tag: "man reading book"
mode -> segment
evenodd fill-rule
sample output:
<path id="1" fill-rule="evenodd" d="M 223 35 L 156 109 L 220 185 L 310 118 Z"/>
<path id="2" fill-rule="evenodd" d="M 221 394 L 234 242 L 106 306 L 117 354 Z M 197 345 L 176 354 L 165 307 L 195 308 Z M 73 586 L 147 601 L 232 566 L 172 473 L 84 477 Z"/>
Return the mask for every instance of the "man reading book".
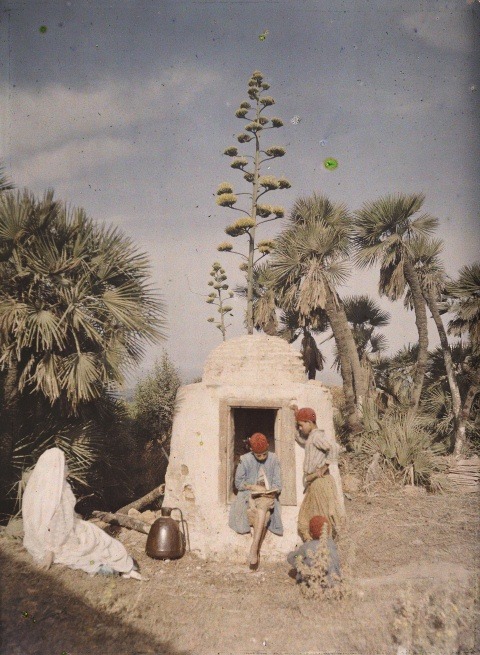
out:
<path id="1" fill-rule="evenodd" d="M 281 536 L 283 532 L 278 495 L 281 491 L 281 477 L 280 464 L 277 456 L 268 450 L 268 439 L 261 433 L 255 433 L 248 440 L 250 452 L 241 457 L 235 475 L 235 486 L 238 491 L 236 498 L 230 509 L 229 526 L 238 533 L 245 534 L 253 530 L 253 539 L 249 554 L 248 562 L 251 570 L 257 570 L 259 562 L 259 552 L 267 529 L 276 534 Z"/>

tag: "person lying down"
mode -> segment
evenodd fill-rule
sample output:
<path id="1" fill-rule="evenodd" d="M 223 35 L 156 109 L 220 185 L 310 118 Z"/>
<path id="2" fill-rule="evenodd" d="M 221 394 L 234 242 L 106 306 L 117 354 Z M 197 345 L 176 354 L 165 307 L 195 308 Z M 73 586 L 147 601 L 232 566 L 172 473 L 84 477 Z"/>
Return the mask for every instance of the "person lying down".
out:
<path id="1" fill-rule="evenodd" d="M 136 563 L 120 541 L 110 536 L 96 525 L 78 518 L 74 510 L 76 500 L 71 488 L 66 480 L 68 473 L 64 454 L 60 449 L 55 447 L 44 452 L 39 458 L 27 483 L 22 502 L 22 511 L 24 530 L 24 546 L 41 568 L 49 569 L 52 564 L 62 564 L 73 569 L 79 569 L 91 574 L 120 574 L 126 578 L 142 579 Z"/>

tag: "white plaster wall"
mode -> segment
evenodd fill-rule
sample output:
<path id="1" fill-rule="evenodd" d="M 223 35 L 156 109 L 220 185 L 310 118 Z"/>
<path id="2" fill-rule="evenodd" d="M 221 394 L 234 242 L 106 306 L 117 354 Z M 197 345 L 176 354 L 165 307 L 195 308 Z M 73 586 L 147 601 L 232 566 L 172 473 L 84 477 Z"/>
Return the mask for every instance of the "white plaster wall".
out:
<path id="1" fill-rule="evenodd" d="M 234 399 L 271 400 L 312 407 L 317 412 L 317 425 L 329 433 L 333 433 L 333 415 L 330 391 L 319 381 L 300 382 L 297 368 L 292 376 L 295 380 L 288 380 L 288 375 L 274 375 L 276 383 L 270 385 L 250 374 L 236 379 L 236 384 L 215 383 L 215 376 L 207 376 L 208 384 L 204 382 L 181 387 L 178 394 L 178 408 L 174 420 L 169 464 L 166 475 L 165 506 L 180 507 L 188 524 L 192 551 L 203 557 L 241 561 L 246 559 L 250 541 L 250 535 L 239 535 L 228 527 L 228 516 L 230 505 L 219 498 L 219 478 L 220 456 L 219 441 L 220 399 Z M 282 506 L 283 538 L 268 532 L 262 550 L 262 559 L 270 560 L 283 558 L 299 541 L 296 528 L 298 512 L 303 496 L 302 482 L 304 450 L 295 443 L 295 459 L 297 506 Z M 279 339 L 282 349 L 285 345 L 290 349 L 287 343 Z M 215 363 L 218 373 L 222 378 L 220 367 Z"/>

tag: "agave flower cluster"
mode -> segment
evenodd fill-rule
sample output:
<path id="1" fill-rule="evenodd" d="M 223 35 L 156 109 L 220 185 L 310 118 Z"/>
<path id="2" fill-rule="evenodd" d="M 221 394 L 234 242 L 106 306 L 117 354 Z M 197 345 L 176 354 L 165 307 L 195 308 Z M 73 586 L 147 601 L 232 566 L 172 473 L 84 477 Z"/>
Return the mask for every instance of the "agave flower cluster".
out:
<path id="1" fill-rule="evenodd" d="M 233 243 L 223 242 L 216 248 L 221 252 L 235 252 L 245 260 L 241 270 L 245 270 L 247 279 L 247 324 L 249 333 L 253 332 L 253 312 L 252 308 L 253 290 L 253 271 L 256 263 L 271 252 L 274 243 L 267 240 L 255 244 L 255 234 L 257 227 L 263 223 L 275 220 L 284 216 L 283 207 L 259 203 L 259 199 L 268 192 L 291 188 L 288 179 L 271 175 L 262 175 L 262 166 L 265 162 L 284 156 L 286 151 L 281 145 L 274 145 L 265 149 L 261 149 L 261 141 L 266 130 L 282 127 L 284 122 L 278 117 L 266 117 L 263 110 L 275 104 L 274 98 L 266 94 L 269 88 L 260 71 L 254 71 L 248 83 L 248 101 L 243 101 L 235 113 L 236 117 L 246 122 L 243 132 L 237 135 L 237 141 L 241 144 L 253 143 L 249 154 L 240 153 L 236 146 L 229 146 L 223 153 L 232 158 L 231 168 L 242 172 L 244 180 L 250 187 L 250 191 L 237 193 L 229 182 L 220 183 L 216 193 L 216 201 L 219 206 L 235 210 L 244 215 L 225 228 L 226 235 L 235 238 L 246 235 L 248 242 L 248 255 L 233 250 Z M 237 207 L 239 196 L 245 196 L 249 205 L 248 209 Z"/>
<path id="2" fill-rule="evenodd" d="M 225 324 L 225 314 L 231 314 L 233 307 L 225 303 L 225 298 L 223 294 L 226 293 L 228 298 L 232 298 L 234 294 L 229 290 L 229 286 L 226 282 L 227 278 L 225 271 L 218 262 L 214 262 L 210 273 L 211 279 L 207 284 L 215 289 L 207 296 L 206 303 L 217 306 L 217 310 L 220 315 L 220 319 L 216 321 L 214 317 L 207 318 L 207 321 L 214 324 L 222 333 L 223 341 L 226 337 L 226 330 L 229 326 Z"/>

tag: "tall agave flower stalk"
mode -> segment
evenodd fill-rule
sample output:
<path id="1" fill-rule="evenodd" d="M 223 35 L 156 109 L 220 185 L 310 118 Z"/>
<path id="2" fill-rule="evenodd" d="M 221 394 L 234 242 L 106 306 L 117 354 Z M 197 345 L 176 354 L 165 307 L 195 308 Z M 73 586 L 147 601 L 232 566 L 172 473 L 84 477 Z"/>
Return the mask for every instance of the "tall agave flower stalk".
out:
<path id="1" fill-rule="evenodd" d="M 232 242 L 223 242 L 218 247 L 219 252 L 234 252 L 242 257 L 247 281 L 247 332 L 252 335 L 254 327 L 254 267 L 258 261 L 270 253 L 273 247 L 272 241 L 267 240 L 256 242 L 256 230 L 260 225 L 283 217 L 285 212 L 283 207 L 259 203 L 260 199 L 266 194 L 272 191 L 290 188 L 290 183 L 284 178 L 278 178 L 272 175 L 262 175 L 262 166 L 267 162 L 285 155 L 285 148 L 277 145 L 262 149 L 262 144 L 265 131 L 282 127 L 284 122 L 278 117 L 268 117 L 264 115 L 265 109 L 275 104 L 274 98 L 267 94 L 270 85 L 265 82 L 262 73 L 255 71 L 248 82 L 248 91 L 249 101 L 242 101 L 235 114 L 238 119 L 246 121 L 245 130 L 237 136 L 237 140 L 241 145 L 251 144 L 250 153 L 242 156 L 236 146 L 230 146 L 223 153 L 232 158 L 231 168 L 241 171 L 245 180 L 250 187 L 249 192 L 235 193 L 232 185 L 228 182 L 221 183 L 217 190 L 217 204 L 239 212 L 243 215 L 225 229 L 226 234 L 234 238 L 246 235 L 248 243 L 248 254 L 234 251 Z M 248 210 L 235 206 L 241 195 L 246 196 Z"/>

